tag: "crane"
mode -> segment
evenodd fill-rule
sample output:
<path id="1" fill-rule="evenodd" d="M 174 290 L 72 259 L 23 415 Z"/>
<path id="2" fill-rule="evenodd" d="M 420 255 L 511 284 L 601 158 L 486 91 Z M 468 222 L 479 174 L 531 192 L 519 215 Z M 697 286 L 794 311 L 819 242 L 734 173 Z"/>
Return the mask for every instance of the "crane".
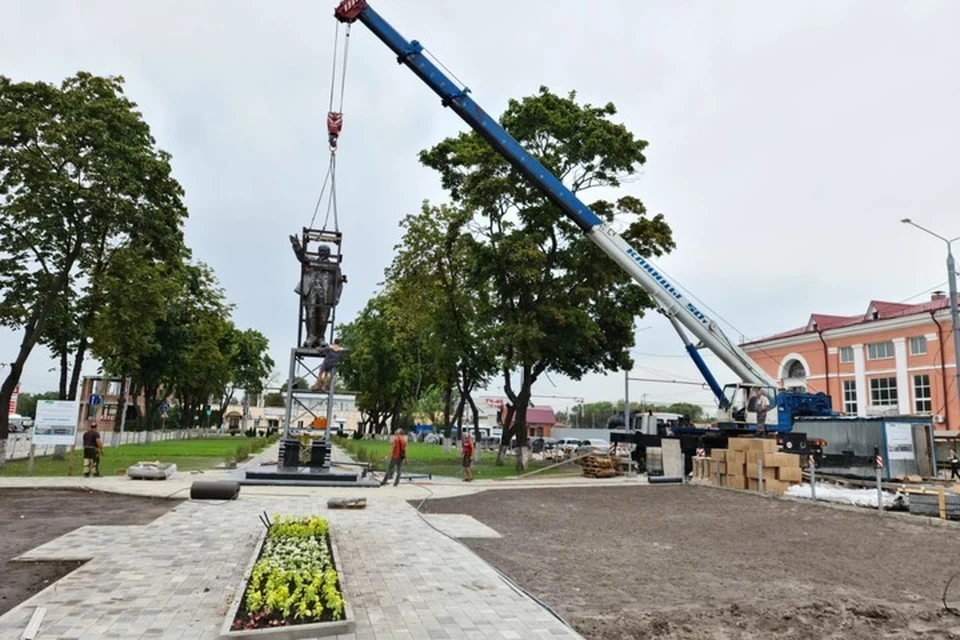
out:
<path id="1" fill-rule="evenodd" d="M 625 241 L 615 229 L 596 214 L 522 146 L 469 96 L 469 88 L 459 86 L 425 55 L 423 46 L 416 40 L 408 41 L 364 0 L 344 0 L 335 8 L 334 17 L 343 23 L 361 22 L 397 56 L 397 62 L 406 66 L 440 97 L 442 105 L 451 109 L 498 152 L 572 221 L 593 242 L 647 291 L 683 341 L 686 350 L 716 398 L 721 410 L 720 427 L 733 431 L 750 431 L 756 429 L 754 413 L 752 425 L 747 410 L 747 395 L 751 389 L 759 389 L 772 400 L 770 410 L 771 429 L 781 432 L 790 431 L 796 415 L 832 415 L 831 403 L 828 395 L 778 390 L 778 384 L 735 343 L 686 295 L 653 264 Z M 710 350 L 740 378 L 741 382 L 721 387 L 699 353 L 701 346 Z M 698 346 L 689 338 L 688 332 L 700 341 Z"/>

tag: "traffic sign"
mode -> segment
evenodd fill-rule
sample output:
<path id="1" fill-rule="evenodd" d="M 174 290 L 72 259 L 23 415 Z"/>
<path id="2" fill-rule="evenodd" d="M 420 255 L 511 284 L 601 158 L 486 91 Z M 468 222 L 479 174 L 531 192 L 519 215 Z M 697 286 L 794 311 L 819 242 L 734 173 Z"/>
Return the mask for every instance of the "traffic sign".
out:
<path id="1" fill-rule="evenodd" d="M 165 413 L 169 411 L 170 407 L 170 406 L 169 402 L 164 401 L 161 405 L 161 411 Z"/>
<path id="2" fill-rule="evenodd" d="M 102 396 L 96 394 L 92 394 L 88 399 L 89 406 L 97 406 L 102 404 L 103 400 Z"/>

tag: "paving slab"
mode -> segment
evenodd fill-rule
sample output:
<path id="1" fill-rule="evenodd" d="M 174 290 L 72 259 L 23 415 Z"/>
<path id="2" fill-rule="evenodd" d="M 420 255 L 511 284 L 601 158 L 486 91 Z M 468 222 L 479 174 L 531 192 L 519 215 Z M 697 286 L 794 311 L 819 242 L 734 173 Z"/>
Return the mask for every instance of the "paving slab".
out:
<path id="1" fill-rule="evenodd" d="M 23 554 L 23 559 L 90 559 L 86 564 L 0 617 L 0 638 L 18 638 L 38 605 L 48 609 L 38 637 L 62 640 L 70 638 L 174 638 L 215 639 L 231 601 L 236 597 L 262 527 L 256 514 L 320 514 L 328 519 L 339 550 L 345 595 L 356 616 L 356 632 L 340 637 L 344 640 L 415 638 L 580 638 L 530 597 L 509 585 L 496 571 L 459 542 L 437 530 L 405 501 L 404 491 L 391 495 L 373 489 L 364 510 L 330 510 L 325 507 L 325 491 L 315 491 L 313 495 L 249 495 L 246 486 L 239 500 L 228 501 L 185 501 L 147 526 L 83 527 Z M 477 521 L 446 518 L 445 527 L 453 532 L 497 534 Z"/>
<path id="2" fill-rule="evenodd" d="M 501 534 L 471 516 L 463 514 L 424 514 L 422 518 L 445 534 L 455 538 L 502 538 Z"/>

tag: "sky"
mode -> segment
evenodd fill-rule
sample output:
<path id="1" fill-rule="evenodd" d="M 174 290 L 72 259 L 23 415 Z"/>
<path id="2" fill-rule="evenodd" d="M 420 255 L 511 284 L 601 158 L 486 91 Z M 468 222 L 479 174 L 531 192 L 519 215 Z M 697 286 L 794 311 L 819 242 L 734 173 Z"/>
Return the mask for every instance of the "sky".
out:
<path id="1" fill-rule="evenodd" d="M 960 58 L 960 3 L 949 0 L 784 0 L 682 0 L 547 0 L 463 2 L 432 0 L 379 0 L 370 4 L 409 40 L 417 39 L 470 87 L 473 98 L 490 114 L 500 114 L 509 99 L 534 94 L 541 84 L 562 95 L 575 89 L 581 102 L 617 105 L 616 119 L 649 143 L 641 175 L 622 188 L 668 219 L 678 247 L 655 264 L 703 304 L 736 342 L 805 325 L 810 313 L 853 314 L 865 311 L 871 299 L 920 302 L 947 282 L 944 244 L 898 222 L 907 216 L 947 237 L 960 236 L 960 194 L 954 150 L 960 147 L 960 86 L 955 65 Z M 258 329 L 269 337 L 280 383 L 296 336 L 298 267 L 287 238 L 309 224 L 329 160 L 326 127 L 336 24 L 332 1 L 232 1 L 6 0 L 0 6 L 0 72 L 16 81 L 58 81 L 80 70 L 125 77 L 127 95 L 138 104 L 160 147 L 172 153 L 174 176 L 184 185 L 190 217 L 184 230 L 194 257 L 213 266 L 232 304 L 237 326 Z M 401 235 L 399 220 L 426 200 L 445 201 L 437 175 L 417 162 L 417 153 L 468 127 L 358 22 L 351 31 L 336 178 L 346 283 L 336 320 L 350 321 L 376 291 Z M 701 382 L 666 318 L 652 313 L 637 320 L 634 378 Z M 577 401 L 622 400 L 625 374 L 618 372 L 573 381 L 554 374 L 536 383 L 534 401 L 563 410 Z M 693 402 L 714 408 L 711 393 L 695 385 L 630 381 L 631 400 Z M 38 349 L 27 364 L 21 390 L 34 392 L 57 388 L 56 363 Z M 13 360 L 22 335 L 0 328 L 0 362 Z M 736 379 L 712 354 L 703 355 L 722 383 Z"/>

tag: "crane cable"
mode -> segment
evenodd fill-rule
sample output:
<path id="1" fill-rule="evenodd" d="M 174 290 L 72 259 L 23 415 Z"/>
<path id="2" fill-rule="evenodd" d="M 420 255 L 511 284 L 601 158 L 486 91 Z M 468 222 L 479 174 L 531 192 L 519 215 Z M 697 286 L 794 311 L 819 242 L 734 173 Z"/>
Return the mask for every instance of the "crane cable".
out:
<path id="1" fill-rule="evenodd" d="M 340 69 L 339 103 L 336 111 L 334 111 L 337 85 L 340 26 L 338 22 L 335 32 L 327 123 L 329 151 L 330 157 L 326 175 L 320 191 L 310 223 L 310 229 L 314 224 L 329 185 L 329 199 L 327 203 L 326 213 L 322 228 L 326 230 L 332 213 L 333 219 L 333 230 L 339 231 L 338 214 L 336 192 L 336 154 L 343 121 L 343 109 L 351 24 L 347 25 L 345 29 L 342 62 Z"/>

